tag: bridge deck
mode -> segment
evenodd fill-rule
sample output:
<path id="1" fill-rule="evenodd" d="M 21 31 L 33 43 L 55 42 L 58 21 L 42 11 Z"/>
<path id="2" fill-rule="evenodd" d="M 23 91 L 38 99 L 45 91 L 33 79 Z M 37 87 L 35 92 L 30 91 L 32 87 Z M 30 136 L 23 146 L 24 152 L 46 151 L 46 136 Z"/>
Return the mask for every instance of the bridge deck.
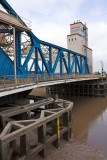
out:
<path id="1" fill-rule="evenodd" d="M 16 27 L 18 29 L 22 31 L 31 31 L 31 29 L 23 25 L 20 20 L 19 20 L 15 17 L 2 11 L 0 11 L 0 22 L 4 23 L 5 24 L 9 24 Z"/>
<path id="2" fill-rule="evenodd" d="M 30 77 L 25 78 L 21 79 L 17 79 L 17 83 L 16 85 L 13 79 L 8 79 L 10 80 L 4 79 L 0 80 L 0 97 L 1 97 L 12 94 L 25 91 L 30 90 L 36 88 L 48 86 L 53 85 L 59 84 L 70 83 L 80 81 L 93 80 L 101 78 L 103 76 L 91 75 L 77 75 L 73 76 L 64 76 L 60 77 L 62 76 L 52 77 L 48 76 L 48 77 L 45 76 L 41 78 L 36 77 L 32 79 L 30 79 Z"/>

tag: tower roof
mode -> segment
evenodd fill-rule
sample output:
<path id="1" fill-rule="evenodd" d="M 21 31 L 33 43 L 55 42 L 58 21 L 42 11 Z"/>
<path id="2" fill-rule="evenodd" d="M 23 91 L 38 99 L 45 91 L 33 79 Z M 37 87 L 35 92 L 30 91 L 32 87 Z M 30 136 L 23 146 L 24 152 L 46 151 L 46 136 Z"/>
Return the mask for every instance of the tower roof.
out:
<path id="1" fill-rule="evenodd" d="M 75 22 L 69 25 L 72 25 L 79 24 L 79 23 L 83 25 L 85 27 L 87 28 L 85 29 L 89 29 L 86 27 L 86 25 L 79 21 L 80 22 Z"/>

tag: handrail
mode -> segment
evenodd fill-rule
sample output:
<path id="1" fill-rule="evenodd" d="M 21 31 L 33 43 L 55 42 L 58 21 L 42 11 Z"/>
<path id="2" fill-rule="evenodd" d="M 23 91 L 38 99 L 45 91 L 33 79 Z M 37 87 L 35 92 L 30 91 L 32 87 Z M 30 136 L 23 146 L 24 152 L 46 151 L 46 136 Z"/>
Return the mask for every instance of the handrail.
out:
<path id="1" fill-rule="evenodd" d="M 41 82 L 53 81 L 60 80 L 68 79 L 81 78 L 106 78 L 106 76 L 98 75 L 96 75 L 92 74 L 88 75 L 83 74 L 85 75 L 76 74 L 78 75 L 68 74 L 70 75 L 66 74 L 62 74 L 64 75 L 58 74 L 51 75 L 44 73 L 46 74 L 39 74 L 23 75 L 17 75 L 17 84 L 15 84 L 15 82 L 14 75 L 12 75 L 0 76 L 0 88 L 3 88 L 13 86 L 18 86 L 24 84 L 36 83 L 37 84 Z"/>

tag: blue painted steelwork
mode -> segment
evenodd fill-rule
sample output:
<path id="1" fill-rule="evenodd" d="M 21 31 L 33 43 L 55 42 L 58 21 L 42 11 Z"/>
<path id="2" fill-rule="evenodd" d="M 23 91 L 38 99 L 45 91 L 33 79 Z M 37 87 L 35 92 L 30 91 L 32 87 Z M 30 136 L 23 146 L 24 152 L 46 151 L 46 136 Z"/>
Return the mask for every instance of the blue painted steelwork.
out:
<path id="1" fill-rule="evenodd" d="M 65 66 L 66 72 L 68 74 L 74 74 L 72 73 L 78 74 L 76 73 L 83 74 L 89 74 L 89 68 L 87 62 L 87 57 L 78 53 L 72 51 L 56 45 L 40 40 L 30 31 L 31 32 L 26 32 L 29 37 L 30 37 L 31 43 L 31 47 L 29 53 L 28 53 L 24 63 L 22 66 L 21 61 L 21 30 L 20 32 L 17 28 L 16 31 L 15 35 L 16 47 L 16 57 L 17 75 L 25 75 L 30 74 L 31 71 L 33 66 L 34 66 L 35 70 L 35 74 L 39 74 L 43 73 L 43 69 L 45 66 L 46 74 L 53 75 L 54 75 L 59 61 L 60 65 L 60 73 L 61 75 L 64 74 L 63 71 L 63 66 Z M 5 63 L 7 70 L 5 71 L 0 72 L 0 75 L 13 75 L 14 73 L 14 68 L 12 60 L 8 57 L 4 51 L 0 48 L 0 56 L 2 57 L 6 57 L 4 60 L 9 63 Z M 7 12 L 13 16 L 17 17 L 23 24 L 25 26 L 27 26 L 12 8 L 7 2 L 6 0 L 0 0 L 0 4 L 7 10 Z M 40 45 L 44 45 L 48 47 L 49 49 L 49 63 L 47 62 L 43 52 L 43 50 Z M 53 48 L 57 50 L 58 50 L 58 52 L 54 63 L 52 65 L 52 50 Z M 35 53 L 35 58 L 31 65 L 30 69 L 28 69 L 28 63 L 34 51 Z M 38 63 L 38 58 L 39 54 L 42 60 L 42 72 Z M 9 33 L 13 34 L 13 31 L 11 30 L 2 30 L 4 29 L 0 30 L 0 33 Z M 65 51 L 68 56 L 67 60 L 66 61 L 65 55 Z M 0 69 L 1 70 L 2 70 L 4 66 L 0 65 Z M 71 55 L 73 55 L 73 59 L 71 63 Z M 0 58 L 0 64 L 3 60 L 2 58 Z"/>
<path id="2" fill-rule="evenodd" d="M 49 47 L 49 61 L 50 73 L 52 73 L 52 47 Z"/>
<path id="3" fill-rule="evenodd" d="M 5 72 L 5 75 L 14 75 L 14 63 L 13 62 L 5 52 L 0 48 L 0 75 L 4 75 Z M 22 75 L 23 73 L 23 72 L 18 66 L 17 69 L 17 73 L 18 75 Z"/>
<path id="4" fill-rule="evenodd" d="M 16 50 L 16 62 L 18 67 L 21 67 L 21 31 L 20 33 L 17 29 L 16 32 L 15 36 Z"/>
<path id="5" fill-rule="evenodd" d="M 44 66 L 42 61 L 42 73 L 44 73 Z M 51 70 L 50 69 L 50 71 L 51 71 Z"/>
<path id="6" fill-rule="evenodd" d="M 13 34 L 13 30 L 11 29 L 12 30 L 4 29 L 0 29 L 0 33 L 9 33 Z"/>

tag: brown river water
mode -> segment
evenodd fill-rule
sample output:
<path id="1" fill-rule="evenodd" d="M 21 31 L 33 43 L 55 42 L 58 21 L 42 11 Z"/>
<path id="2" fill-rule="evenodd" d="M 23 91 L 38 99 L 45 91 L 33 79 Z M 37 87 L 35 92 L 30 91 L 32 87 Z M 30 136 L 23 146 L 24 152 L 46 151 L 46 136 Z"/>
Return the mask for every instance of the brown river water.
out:
<path id="1" fill-rule="evenodd" d="M 107 97 L 75 97 L 74 101 L 73 114 L 73 136 L 77 139 L 81 140 L 88 143 L 89 144 L 100 150 L 107 159 Z"/>
<path id="2" fill-rule="evenodd" d="M 51 154 L 48 155 L 47 160 L 49 159 L 54 160 L 80 160 L 107 160 L 107 97 L 72 97 L 68 96 L 70 97 L 60 97 L 74 102 L 73 111 L 72 113 L 73 117 L 72 136 L 73 134 L 72 139 L 69 143 L 62 140 L 61 143 L 61 148 L 58 150 L 57 150 L 52 147 L 49 148 L 52 148 Z M 39 89 L 39 93 L 37 89 L 35 93 L 35 94 L 44 95 L 46 94 L 44 89 Z M 41 160 L 40 156 L 39 159 L 40 160 Z"/>

